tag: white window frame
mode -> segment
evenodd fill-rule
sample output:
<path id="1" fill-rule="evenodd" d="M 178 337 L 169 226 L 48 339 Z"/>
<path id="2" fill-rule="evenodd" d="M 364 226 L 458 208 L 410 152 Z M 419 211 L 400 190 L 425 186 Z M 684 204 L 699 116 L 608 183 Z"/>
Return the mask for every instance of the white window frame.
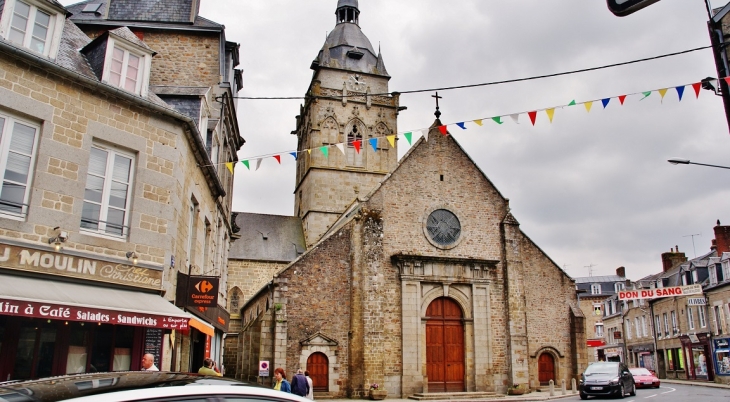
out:
<path id="1" fill-rule="evenodd" d="M 62 11 L 53 7 L 47 2 L 36 0 L 6 0 L 0 21 L 0 36 L 7 41 L 9 41 L 10 32 L 17 2 L 22 2 L 30 7 L 30 14 L 26 27 L 25 36 L 23 44 L 19 46 L 52 59 L 56 59 L 60 44 L 60 40 L 63 29 L 65 16 Z M 48 31 L 43 52 L 37 52 L 30 47 L 30 43 L 31 39 L 37 11 L 40 11 L 50 15 Z"/>
<path id="2" fill-rule="evenodd" d="M 604 337 L 604 333 L 603 329 L 604 327 L 603 323 L 596 323 L 595 326 L 595 333 L 597 338 L 602 338 Z"/>
<path id="3" fill-rule="evenodd" d="M 135 90 L 132 92 L 143 97 L 147 97 L 149 86 L 149 80 L 151 65 L 151 55 L 148 50 L 143 49 L 124 40 L 110 33 L 107 44 L 104 67 L 102 75 L 102 82 L 120 89 L 126 91 L 124 83 L 126 79 L 129 55 L 132 54 L 140 58 L 140 63 Z M 112 61 L 115 47 L 124 52 L 120 82 L 118 86 L 110 83 Z"/>
<path id="4" fill-rule="evenodd" d="M 642 332 L 644 337 L 648 337 L 649 336 L 647 328 L 647 322 L 646 317 L 644 314 L 641 319 L 642 327 Z"/>
<path id="5" fill-rule="evenodd" d="M 601 285 L 599 284 L 591 284 L 591 294 L 594 295 L 600 295 L 601 293 Z"/>
<path id="6" fill-rule="evenodd" d="M 713 320 L 715 323 L 715 328 L 714 335 L 723 335 L 723 327 L 722 306 L 718 304 L 715 304 L 712 309 Z"/>
<path id="7" fill-rule="evenodd" d="M 663 314 L 664 328 L 666 337 L 668 338 L 671 336 L 670 333 L 669 326 L 668 315 L 666 312 L 664 313 Z"/>
<path id="8" fill-rule="evenodd" d="M 626 321 L 626 335 L 628 340 L 632 339 L 632 332 L 631 325 L 631 321 L 632 320 L 628 319 Z"/>
<path id="9" fill-rule="evenodd" d="M 661 338 L 662 336 L 661 318 L 660 317 L 657 313 L 655 316 L 655 322 L 656 334 L 657 338 Z"/>
<path id="10" fill-rule="evenodd" d="M 706 328 L 707 326 L 706 318 L 704 308 L 704 306 L 698 306 L 698 312 L 700 327 L 702 328 Z"/>
<path id="11" fill-rule="evenodd" d="M 193 263 L 192 259 L 194 258 L 193 251 L 194 244 L 196 225 L 196 219 L 198 212 L 198 204 L 194 196 L 190 201 L 188 210 L 189 214 L 188 225 L 188 235 L 186 247 L 186 261 L 188 269 Z"/>
<path id="12" fill-rule="evenodd" d="M 20 213 L 9 211 L 4 211 L 0 205 L 0 217 L 23 221 L 27 217 L 29 210 L 29 201 L 35 169 L 39 140 L 41 133 L 41 125 L 18 117 L 12 114 L 0 111 L 0 118 L 5 120 L 0 126 L 0 197 L 2 197 L 2 189 L 6 182 L 5 175 L 12 138 L 16 124 L 20 124 L 31 128 L 35 130 L 31 154 L 20 153 L 15 151 L 12 152 L 31 157 L 30 158 L 26 184 L 9 180 L 6 181 L 14 184 L 25 185 L 25 190 Z"/>
<path id="13" fill-rule="evenodd" d="M 726 281 L 730 280 L 730 260 L 726 260 L 722 262 L 723 270 L 724 281 Z"/>
<path id="14" fill-rule="evenodd" d="M 102 200 L 100 206 L 100 212 L 98 225 L 98 229 L 80 227 L 80 231 L 86 234 L 119 240 L 127 239 L 129 235 L 129 227 L 135 175 L 136 171 L 136 154 L 105 143 L 93 142 L 92 147 L 107 152 L 107 156 L 103 188 L 102 191 Z M 129 180 L 126 184 L 127 188 L 126 203 L 124 209 L 125 218 L 122 223 L 123 227 L 121 235 L 106 232 L 106 227 L 111 194 L 111 185 L 113 181 L 113 171 L 115 155 L 119 155 L 130 159 L 130 165 Z M 87 177 L 84 185 L 87 186 L 89 174 L 87 171 Z M 85 195 L 83 203 L 87 202 Z"/>
<path id="15" fill-rule="evenodd" d="M 673 335 L 675 335 L 675 336 L 680 332 L 679 329 L 677 320 L 676 311 L 674 310 L 671 311 L 672 331 Z"/>
<path id="16" fill-rule="evenodd" d="M 636 337 L 637 339 L 641 337 L 642 336 L 640 328 L 640 321 L 638 317 L 635 317 L 634 322 L 635 320 Z"/>
<path id="17" fill-rule="evenodd" d="M 625 285 L 624 283 L 620 282 L 616 282 L 614 285 L 615 294 L 616 293 L 618 293 L 624 289 Z"/>
<path id="18" fill-rule="evenodd" d="M 695 328 L 694 315 L 693 310 L 691 306 L 687 306 L 687 316 L 688 326 L 689 330 L 694 330 Z"/>

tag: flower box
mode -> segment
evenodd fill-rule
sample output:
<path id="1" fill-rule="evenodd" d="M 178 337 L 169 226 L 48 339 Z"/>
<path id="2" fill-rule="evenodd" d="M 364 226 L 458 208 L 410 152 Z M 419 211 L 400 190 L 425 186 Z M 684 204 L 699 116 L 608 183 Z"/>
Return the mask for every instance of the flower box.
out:
<path id="1" fill-rule="evenodd" d="M 387 390 L 385 390 L 371 389 L 369 392 L 369 396 L 371 400 L 382 400 L 386 398 L 387 396 Z"/>

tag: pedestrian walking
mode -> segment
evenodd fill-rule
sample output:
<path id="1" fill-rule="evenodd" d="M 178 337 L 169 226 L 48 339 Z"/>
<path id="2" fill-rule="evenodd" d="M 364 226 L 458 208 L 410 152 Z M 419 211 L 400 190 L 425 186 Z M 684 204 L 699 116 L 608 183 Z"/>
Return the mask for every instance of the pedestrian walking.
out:
<path id="1" fill-rule="evenodd" d="M 290 383 L 286 379 L 286 375 L 285 371 L 281 368 L 276 368 L 274 372 L 274 376 L 276 380 L 276 383 L 273 389 L 278 390 L 284 392 L 291 393 L 291 387 Z"/>
<path id="2" fill-rule="evenodd" d="M 309 384 L 309 393 L 307 394 L 307 398 L 311 400 L 314 400 L 313 391 L 313 381 L 310 376 L 308 371 L 305 370 L 304 374 L 307 380 L 308 386 Z"/>
<path id="3" fill-rule="evenodd" d="M 292 393 L 300 396 L 305 397 L 309 394 L 310 387 L 302 369 L 298 369 L 297 374 L 293 377 L 291 385 L 291 391 Z"/>

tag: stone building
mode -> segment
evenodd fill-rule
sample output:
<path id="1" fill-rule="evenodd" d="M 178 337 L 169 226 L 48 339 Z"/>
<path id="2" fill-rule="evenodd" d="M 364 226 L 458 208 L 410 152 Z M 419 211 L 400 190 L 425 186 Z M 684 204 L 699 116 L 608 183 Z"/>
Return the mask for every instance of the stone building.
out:
<path id="1" fill-rule="evenodd" d="M 715 237 L 713 245 L 717 256 L 709 259 L 708 271 L 709 276 L 707 285 L 704 290 L 707 299 L 708 317 L 710 324 L 712 339 L 711 357 L 707 359 L 708 364 L 712 363 L 715 375 L 715 383 L 730 384 L 730 226 L 721 226 L 719 220 L 714 228 Z"/>
<path id="2" fill-rule="evenodd" d="M 229 240 L 235 236 L 230 220 L 232 173 L 224 165 L 236 161 L 235 153 L 243 143 L 237 127 L 234 95 L 240 87 L 240 72 L 236 72 L 238 44 L 225 41 L 223 26 L 198 16 L 196 0 L 88 1 L 65 8 L 55 0 L 0 0 L 0 178 L 0 346 L 0 379 L 19 379 L 92 371 L 138 370 L 143 353 L 153 353 L 160 369 L 192 370 L 204 356 L 206 342 L 214 356 L 220 355 L 223 330 L 214 326 L 226 316 L 224 308 L 201 312 L 194 308 L 179 309 L 169 302 L 185 305 L 177 295 L 180 275 L 211 275 L 220 279 L 219 304 L 226 306 L 226 265 Z M 184 43 L 203 37 L 209 42 L 188 58 Z"/>
<path id="3" fill-rule="evenodd" d="M 618 299 L 618 294 L 615 294 L 604 300 L 604 315 L 603 320 L 605 345 L 597 348 L 598 361 L 607 361 L 626 362 L 624 350 L 625 346 L 624 333 L 624 305 L 626 304 Z"/>
<path id="4" fill-rule="evenodd" d="M 580 308 L 585 316 L 585 330 L 587 341 L 585 347 L 588 361 L 592 362 L 601 360 L 605 360 L 605 355 L 601 351 L 606 344 L 606 327 L 603 321 L 604 316 L 606 316 L 605 301 L 615 295 L 624 288 L 626 280 L 624 267 L 620 267 L 616 269 L 616 275 L 598 276 L 592 276 L 575 278 Z"/>
<path id="5" fill-rule="evenodd" d="M 284 262 L 270 277 L 261 276 L 257 292 L 245 296 L 240 311 L 241 331 L 225 347 L 235 351 L 236 377 L 255 380 L 261 359 L 291 372 L 301 367 L 311 371 L 316 393 L 333 397 L 359 397 L 367 395 L 371 384 L 378 383 L 392 398 L 427 392 L 504 392 L 513 384 L 535 387 L 550 380 L 570 382 L 586 365 L 583 315 L 578 305 L 574 281 L 522 232 L 505 199 L 452 136 L 440 133 L 439 112 L 427 136 L 421 137 L 398 163 L 395 136 L 398 112 L 402 109 L 397 94 L 388 95 L 388 77 L 382 55 L 376 53 L 358 26 L 360 12 L 357 0 L 338 0 L 335 26 L 311 67 L 315 72 L 295 129 L 299 144 L 295 213 L 307 250 L 283 242 L 291 240 L 291 234 L 277 238 L 251 226 L 241 228 L 241 236 L 257 237 L 256 244 L 230 253 L 237 261 L 230 277 L 251 278 Z M 283 217 L 247 218 L 263 227 Z M 236 272 L 248 263 L 256 273 L 249 276 Z M 333 145 L 331 154 L 305 151 Z M 277 251 L 271 259 L 259 258 L 266 249 Z M 232 281 L 229 286 L 246 286 Z"/>

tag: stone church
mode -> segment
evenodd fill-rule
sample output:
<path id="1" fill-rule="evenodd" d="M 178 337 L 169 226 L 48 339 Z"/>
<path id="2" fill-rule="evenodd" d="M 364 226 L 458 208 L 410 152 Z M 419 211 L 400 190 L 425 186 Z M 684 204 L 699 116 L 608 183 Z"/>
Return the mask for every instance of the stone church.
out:
<path id="1" fill-rule="evenodd" d="M 293 374 L 299 367 L 310 371 L 316 393 L 337 397 L 366 397 L 373 382 L 391 398 L 434 392 L 505 392 L 515 383 L 534 388 L 553 380 L 570 382 L 586 364 L 583 316 L 577 304 L 575 282 L 520 229 L 506 199 L 452 136 L 440 134 L 439 111 L 428 136 L 419 139 L 399 162 L 397 158 L 397 140 L 392 146 L 386 137 L 397 134 L 398 93 L 388 93 L 389 78 L 381 53 L 376 52 L 359 27 L 360 12 L 357 0 L 338 0 L 335 27 L 310 67 L 315 71 L 296 125 L 299 154 L 296 176 L 294 217 L 239 213 L 235 219 L 242 237 L 231 245 L 229 266 L 231 329 L 225 344 L 227 375 L 247 380 L 257 380 L 260 360 Z M 329 155 L 305 150 L 334 145 Z"/>

